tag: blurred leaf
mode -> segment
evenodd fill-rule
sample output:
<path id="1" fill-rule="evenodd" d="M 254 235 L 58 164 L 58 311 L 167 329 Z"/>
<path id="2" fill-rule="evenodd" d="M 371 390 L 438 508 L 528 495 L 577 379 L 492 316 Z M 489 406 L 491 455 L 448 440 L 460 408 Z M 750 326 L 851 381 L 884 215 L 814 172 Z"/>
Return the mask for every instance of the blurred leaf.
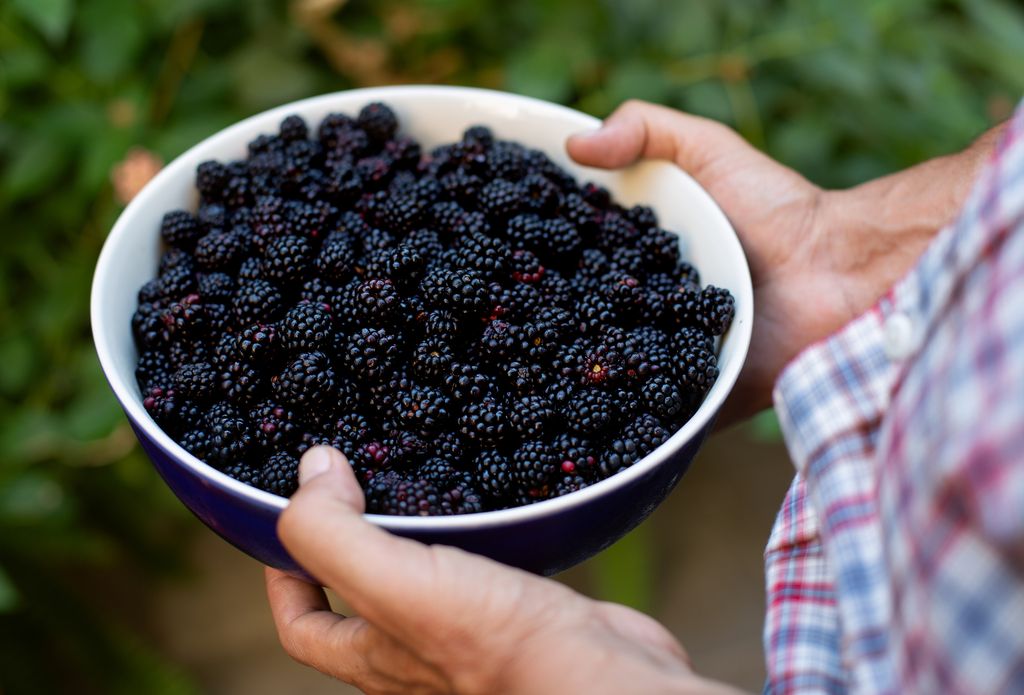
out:
<path id="1" fill-rule="evenodd" d="M 0 614 L 7 613 L 19 605 L 19 592 L 8 575 L 4 570 L 2 565 L 0 565 Z"/>
<path id="2" fill-rule="evenodd" d="M 58 511 L 65 502 L 64 492 L 53 478 L 37 472 L 27 473 L 7 483 L 0 491 L 0 515 L 9 519 L 30 520 L 49 516 Z"/>
<path id="3" fill-rule="evenodd" d="M 596 598 L 622 604 L 644 612 L 650 612 L 653 600 L 654 580 L 654 551 L 650 524 L 642 524 L 591 561 Z"/>
<path id="4" fill-rule="evenodd" d="M 0 365 L 4 365 L 0 372 L 0 392 L 9 396 L 23 389 L 33 377 L 35 372 L 35 353 L 30 337 L 26 335 L 14 335 L 0 343 Z"/>
<path id="5" fill-rule="evenodd" d="M 141 45 L 144 35 L 141 17 L 138 12 L 137 3 L 118 0 L 90 0 L 83 5 L 79 15 L 82 38 L 80 56 L 81 66 L 92 79 L 102 83 L 109 82 L 126 71 L 133 62 Z"/>
<path id="6" fill-rule="evenodd" d="M 12 162 L 4 173 L 1 183 L 4 194 L 10 198 L 19 198 L 36 192 L 52 182 L 59 173 L 66 160 L 65 152 L 54 142 L 46 138 L 32 138 L 16 153 Z"/>
<path id="7" fill-rule="evenodd" d="M 52 43 L 62 42 L 66 35 L 73 11 L 73 0 L 11 0 L 12 5 L 25 21 L 32 25 Z"/>

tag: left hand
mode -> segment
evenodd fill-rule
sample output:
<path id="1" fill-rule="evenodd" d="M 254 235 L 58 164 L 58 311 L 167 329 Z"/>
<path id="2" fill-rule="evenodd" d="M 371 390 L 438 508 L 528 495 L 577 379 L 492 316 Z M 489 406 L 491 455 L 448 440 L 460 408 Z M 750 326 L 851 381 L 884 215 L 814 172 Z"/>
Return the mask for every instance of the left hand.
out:
<path id="1" fill-rule="evenodd" d="M 627 607 L 590 600 L 559 584 L 450 547 L 428 546 L 391 535 L 363 519 L 364 499 L 344 455 L 329 447 L 314 447 L 304 456 L 300 470 L 301 486 L 282 515 L 278 527 L 280 538 L 293 557 L 349 604 L 359 617 L 346 617 L 333 612 L 322 589 L 273 569 L 266 569 L 267 593 L 281 642 L 292 658 L 371 693 L 522 693 L 725 692 L 693 674 L 682 647 L 659 623 Z"/>

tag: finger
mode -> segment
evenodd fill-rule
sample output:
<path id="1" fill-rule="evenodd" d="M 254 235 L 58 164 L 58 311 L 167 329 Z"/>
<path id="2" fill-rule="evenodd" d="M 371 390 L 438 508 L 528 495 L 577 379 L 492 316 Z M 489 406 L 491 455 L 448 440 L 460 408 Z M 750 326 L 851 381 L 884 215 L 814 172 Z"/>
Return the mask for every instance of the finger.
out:
<path id="1" fill-rule="evenodd" d="M 361 618 L 347 618 L 332 611 L 323 589 L 269 567 L 265 571 L 266 588 L 273 619 L 282 647 L 294 660 L 352 684 L 367 672 L 368 668 L 362 650 L 356 648 L 357 634 L 367 626 Z"/>
<path id="2" fill-rule="evenodd" d="M 621 106 L 595 131 L 571 136 L 566 144 L 569 155 L 580 164 L 605 168 L 617 168 L 629 165 L 640 159 L 660 159 L 672 161 L 696 177 L 717 156 L 738 144 L 749 147 L 743 139 L 731 129 L 715 121 L 687 114 L 669 108 L 631 99 Z"/>
<path id="3" fill-rule="evenodd" d="M 369 523 L 362 517 L 363 503 L 360 489 L 343 454 L 329 447 L 315 447 L 304 455 L 300 469 L 301 486 L 291 499 L 278 524 L 278 533 L 284 545 L 300 564 L 338 593 L 354 610 L 373 624 L 401 640 L 413 634 L 428 635 L 436 625 L 455 623 L 463 605 L 455 606 L 459 595 L 458 585 L 463 577 L 477 576 L 493 562 L 448 550 L 436 550 L 413 541 L 397 537 Z M 447 561 L 437 562 L 442 554 Z M 466 562 L 471 566 L 459 570 Z"/>

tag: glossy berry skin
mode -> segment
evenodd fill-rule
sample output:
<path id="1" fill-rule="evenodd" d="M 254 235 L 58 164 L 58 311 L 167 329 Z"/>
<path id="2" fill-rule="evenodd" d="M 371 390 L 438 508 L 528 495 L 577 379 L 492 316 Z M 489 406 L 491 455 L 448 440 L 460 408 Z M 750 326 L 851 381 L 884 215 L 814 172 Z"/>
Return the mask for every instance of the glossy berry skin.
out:
<path id="1" fill-rule="evenodd" d="M 312 352 L 300 355 L 287 363 L 282 371 L 271 379 L 271 385 L 277 396 L 290 405 L 302 409 L 315 408 L 325 403 L 331 397 L 335 379 L 334 372 L 327 357 L 321 352 Z"/>

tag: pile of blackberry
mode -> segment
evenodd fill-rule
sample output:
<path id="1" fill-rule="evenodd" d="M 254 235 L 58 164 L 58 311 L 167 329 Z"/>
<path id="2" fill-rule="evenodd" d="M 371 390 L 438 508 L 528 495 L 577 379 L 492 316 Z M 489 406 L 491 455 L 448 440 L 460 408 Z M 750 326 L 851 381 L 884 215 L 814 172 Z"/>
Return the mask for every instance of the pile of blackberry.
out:
<path id="1" fill-rule="evenodd" d="M 731 323 L 735 306 L 728 290 L 701 285 L 697 270 L 680 257 L 675 237 L 661 227 L 649 206 L 622 207 L 598 184 L 577 182 L 542 152 L 496 138 L 485 126 L 470 127 L 459 141 L 424 152 L 416 141 L 399 133 L 397 117 L 386 104 L 372 102 L 356 115 L 329 114 L 312 134 L 300 116 L 286 117 L 278 132 L 253 139 L 246 160 L 202 163 L 197 170 L 198 210 L 168 212 L 163 219 L 159 276 L 141 287 L 132 326 L 140 355 L 136 373 L 146 409 L 161 427 L 197 457 L 248 484 L 285 497 L 296 491 L 298 457 L 312 445 L 329 444 L 345 452 L 366 492 L 369 512 L 412 515 L 458 514 L 520 506 L 574 492 L 628 467 L 656 448 L 693 414 L 718 375 L 714 342 Z"/>

